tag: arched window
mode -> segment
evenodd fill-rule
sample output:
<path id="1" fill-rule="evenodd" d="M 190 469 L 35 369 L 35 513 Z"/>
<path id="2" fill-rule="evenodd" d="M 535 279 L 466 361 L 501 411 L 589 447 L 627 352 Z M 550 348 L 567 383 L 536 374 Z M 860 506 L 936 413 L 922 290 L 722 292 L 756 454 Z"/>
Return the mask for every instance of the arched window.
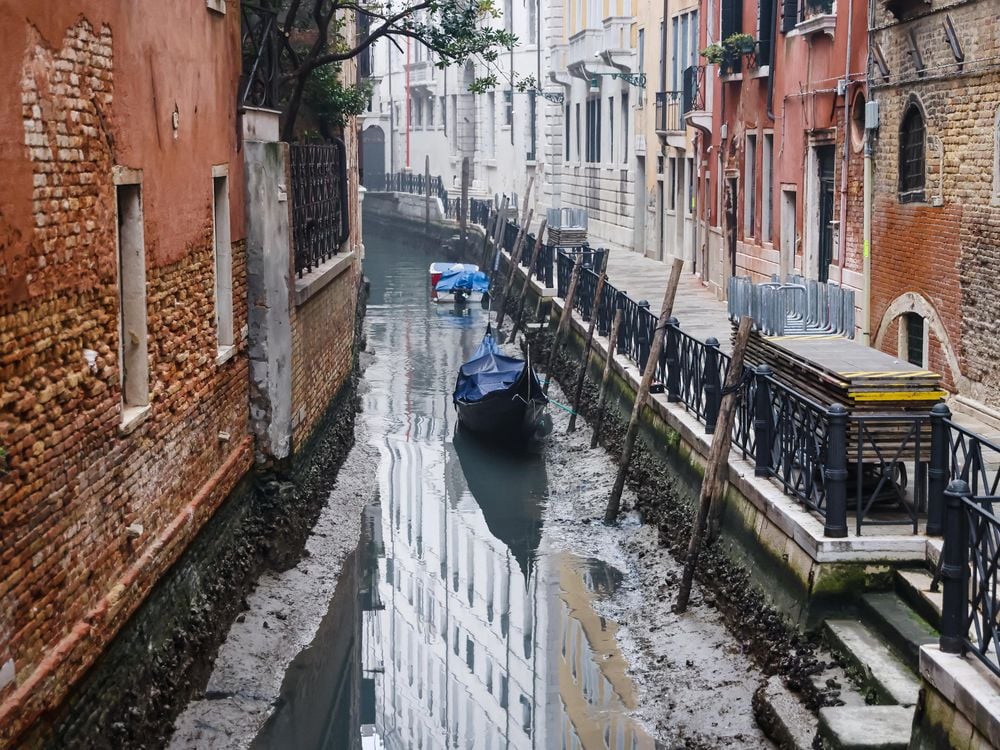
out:
<path id="1" fill-rule="evenodd" d="M 923 117 L 919 107 L 911 103 L 907 109 L 900 128 L 899 185 L 899 194 L 900 202 L 915 202 L 924 200 L 925 174 L 925 126 Z"/>

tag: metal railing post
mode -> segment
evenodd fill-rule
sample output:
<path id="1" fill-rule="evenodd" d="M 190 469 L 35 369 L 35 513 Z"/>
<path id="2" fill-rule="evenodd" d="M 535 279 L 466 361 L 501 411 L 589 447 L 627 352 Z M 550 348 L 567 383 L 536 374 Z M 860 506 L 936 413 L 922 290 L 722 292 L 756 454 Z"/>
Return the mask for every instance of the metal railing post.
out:
<path id="1" fill-rule="evenodd" d="M 966 637 L 967 607 L 967 584 L 969 551 L 968 547 L 969 541 L 967 513 L 963 507 L 963 498 L 971 495 L 968 482 L 958 479 L 950 481 L 943 494 L 946 502 L 944 541 L 942 556 L 941 576 L 943 583 L 943 596 L 939 645 L 943 653 L 962 654 Z"/>
<path id="2" fill-rule="evenodd" d="M 680 345 L 679 322 L 677 318 L 672 316 L 668 321 L 665 343 L 666 357 L 666 389 L 668 402 L 676 403 L 681 401 L 680 388 Z"/>
<path id="3" fill-rule="evenodd" d="M 714 337 L 710 337 L 705 342 L 705 356 L 704 363 L 705 371 L 702 379 L 705 398 L 705 434 L 714 434 L 717 422 L 721 400 L 721 385 L 719 369 L 719 341 Z"/>
<path id="4" fill-rule="evenodd" d="M 847 518 L 847 427 L 848 411 L 842 404 L 834 404 L 827 410 L 827 448 L 824 472 L 826 496 L 826 511 L 824 529 L 824 537 L 843 538 L 848 535 Z"/>
<path id="5" fill-rule="evenodd" d="M 950 410 L 943 402 L 934 406 L 930 412 L 931 434 L 930 465 L 928 469 L 928 498 L 926 534 L 938 537 L 944 533 L 944 518 L 945 506 L 944 493 L 950 477 L 950 445 L 948 420 L 951 416 Z"/>
<path id="6" fill-rule="evenodd" d="M 755 462 L 755 476 L 769 476 L 772 472 L 772 427 L 773 417 L 771 407 L 770 386 L 769 379 L 772 374 L 771 368 L 766 363 L 755 368 L 756 392 L 754 408 Z"/>

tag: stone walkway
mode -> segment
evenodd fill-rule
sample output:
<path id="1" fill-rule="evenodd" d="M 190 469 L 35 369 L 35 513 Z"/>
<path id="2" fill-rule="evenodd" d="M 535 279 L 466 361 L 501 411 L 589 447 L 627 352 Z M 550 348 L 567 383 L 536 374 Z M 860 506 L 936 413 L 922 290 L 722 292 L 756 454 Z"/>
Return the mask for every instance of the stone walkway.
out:
<path id="1" fill-rule="evenodd" d="M 701 340 L 714 336 L 719 340 L 721 349 L 726 352 L 731 351 L 731 335 L 732 327 L 727 315 L 725 301 L 720 301 L 695 276 L 683 272 L 674 306 L 673 314 L 678 320 L 683 331 Z M 608 267 L 608 282 L 637 301 L 645 300 L 649 302 L 651 310 L 658 314 L 662 304 L 672 261 L 663 262 L 623 249 L 612 249 L 609 254 Z"/>

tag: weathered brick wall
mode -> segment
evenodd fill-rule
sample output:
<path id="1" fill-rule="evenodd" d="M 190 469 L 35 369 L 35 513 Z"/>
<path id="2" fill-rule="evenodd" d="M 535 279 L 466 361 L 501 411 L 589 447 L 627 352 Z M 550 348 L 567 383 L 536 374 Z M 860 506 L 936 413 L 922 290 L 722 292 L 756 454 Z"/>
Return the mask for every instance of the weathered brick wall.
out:
<path id="1" fill-rule="evenodd" d="M 21 108 L 0 115 L 5 141 L 0 152 L 4 188 L 0 198 L 0 440 L 9 470 L 0 480 L 0 748 L 7 745 L 42 712 L 54 706 L 95 659 L 250 466 L 251 452 L 247 429 L 247 359 L 239 334 L 236 355 L 217 366 L 211 164 L 236 161 L 231 99 L 215 102 L 213 86 L 228 87 L 238 76 L 238 59 L 222 41 L 238 41 L 238 14 L 206 19 L 204 34 L 219 45 L 205 47 L 217 70 L 207 77 L 199 60 L 170 67 L 170 77 L 184 92 L 171 101 L 182 125 L 172 134 L 170 110 L 159 111 L 154 89 L 166 81 L 150 67 L 136 68 L 130 55 L 150 42 L 169 58 L 171 42 L 154 17 L 130 18 L 89 8 L 102 23 L 80 18 L 82 10 L 43 9 L 28 1 L 20 11 L 0 10 L 0 27 L 5 39 L 26 39 L 24 50 L 10 49 L 0 63 L 0 81 L 18 86 L 5 94 Z M 143 170 L 150 402 L 149 417 L 130 434 L 120 432 L 119 306 L 113 165 L 122 163 Z M 241 227 L 233 231 L 234 316 L 237 333 L 246 323 L 245 257 Z M 212 133 L 193 143 L 188 127 L 198 111 Z M 199 75 L 212 96 L 197 106 L 191 81 Z M 241 226 L 242 195 L 231 189 L 233 227 Z M 189 9 L 163 6 L 161 13 L 207 11 L 192 1 Z M 45 37 L 29 19 L 38 9 L 41 26 L 59 33 Z M 183 174 L 172 171 L 180 147 L 185 148 Z M 140 536 L 127 534 L 129 524 L 142 524 Z"/>
<path id="2" fill-rule="evenodd" d="M 350 376 L 353 361 L 354 329 L 360 268 L 360 261 L 356 256 L 354 264 L 318 293 L 292 311 L 292 376 L 293 446 L 300 447 L 307 441 L 330 403 Z"/>
<path id="3" fill-rule="evenodd" d="M 948 387 L 1000 407 L 1000 380 L 994 364 L 1000 355 L 1000 338 L 996 333 L 996 322 L 1000 317 L 1000 297 L 995 282 L 1000 270 L 1000 207 L 993 195 L 995 132 L 1000 95 L 1000 71 L 994 62 L 1000 51 L 1000 27 L 993 2 L 935 3 L 935 12 L 912 21 L 899 23 L 878 3 L 877 22 L 884 27 L 875 34 L 891 73 L 888 82 L 878 78 L 874 96 L 880 101 L 881 123 L 876 154 L 876 197 L 873 221 L 873 331 L 883 349 L 896 354 L 897 336 L 877 330 L 891 304 L 909 292 L 920 296 L 940 325 L 941 335 L 931 327 L 930 366 L 945 375 Z M 924 113 L 927 137 L 925 203 L 902 205 L 898 203 L 899 127 L 908 103 L 916 102 Z M 966 59 L 960 70 L 941 32 L 945 11 L 952 22 Z M 914 56 L 909 53 L 911 32 L 921 55 L 925 71 L 918 73 Z M 889 314 L 899 311 L 898 302 Z"/>

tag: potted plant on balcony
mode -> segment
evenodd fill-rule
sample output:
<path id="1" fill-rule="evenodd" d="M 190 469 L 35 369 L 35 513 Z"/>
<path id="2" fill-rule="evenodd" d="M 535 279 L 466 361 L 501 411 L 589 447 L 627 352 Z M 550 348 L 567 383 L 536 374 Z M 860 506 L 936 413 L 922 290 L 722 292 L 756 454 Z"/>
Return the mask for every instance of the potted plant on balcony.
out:
<path id="1" fill-rule="evenodd" d="M 724 48 L 738 55 L 746 55 L 754 53 L 756 42 L 750 34 L 744 33 L 734 33 L 728 37 L 723 43 Z"/>
<path id="2" fill-rule="evenodd" d="M 709 64 L 721 64 L 725 58 L 725 50 L 721 44 L 713 43 L 700 51 L 700 55 L 705 58 Z"/>

